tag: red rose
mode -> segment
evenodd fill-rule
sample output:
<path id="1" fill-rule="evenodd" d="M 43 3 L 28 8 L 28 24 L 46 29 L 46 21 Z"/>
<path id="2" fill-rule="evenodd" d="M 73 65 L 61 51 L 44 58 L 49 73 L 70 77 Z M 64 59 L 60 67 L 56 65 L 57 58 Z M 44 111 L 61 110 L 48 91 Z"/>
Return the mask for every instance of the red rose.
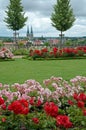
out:
<path id="1" fill-rule="evenodd" d="M 77 105 L 79 108 L 84 108 L 85 104 L 83 101 L 79 101 L 78 100 Z"/>
<path id="2" fill-rule="evenodd" d="M 39 98 L 36 104 L 37 107 L 39 107 L 42 103 L 40 99 Z"/>
<path id="3" fill-rule="evenodd" d="M 53 117 L 56 117 L 58 114 L 58 107 L 55 103 L 51 102 L 46 102 L 44 106 L 44 109 L 47 114 Z"/>
<path id="4" fill-rule="evenodd" d="M 34 105 L 34 97 L 31 97 L 31 99 L 29 101 L 30 104 L 33 105 Z"/>
<path id="5" fill-rule="evenodd" d="M 32 118 L 32 121 L 36 124 L 40 123 L 39 122 L 39 119 L 37 118 Z"/>
<path id="6" fill-rule="evenodd" d="M 6 118 L 4 116 L 2 119 L 2 122 L 6 122 Z"/>
<path id="7" fill-rule="evenodd" d="M 28 107 L 29 103 L 26 101 L 28 100 L 22 99 L 18 101 L 25 107 Z"/>
<path id="8" fill-rule="evenodd" d="M 1 108 L 4 110 L 6 110 L 6 104 L 2 104 Z"/>
<path id="9" fill-rule="evenodd" d="M 83 115 L 86 116 L 86 109 L 84 110 L 83 111 Z"/>
<path id="10" fill-rule="evenodd" d="M 68 104 L 70 105 L 74 105 L 74 102 L 70 100 L 68 100 Z"/>
<path id="11" fill-rule="evenodd" d="M 21 100 L 17 100 L 13 102 L 8 106 L 8 110 L 12 111 L 16 114 L 26 114 L 24 115 L 28 114 L 29 110 L 28 103 L 26 100 L 22 99 Z"/>
<path id="12" fill-rule="evenodd" d="M 73 98 L 76 100 L 78 100 L 78 94 L 74 93 Z"/>
<path id="13" fill-rule="evenodd" d="M 78 96 L 78 99 L 82 101 L 85 101 L 86 99 L 86 94 L 82 93 L 81 92 Z"/>
<path id="14" fill-rule="evenodd" d="M 23 109 L 21 113 L 22 114 L 26 115 L 30 112 L 29 111 L 28 107 L 27 107 L 23 108 Z"/>
<path id="15" fill-rule="evenodd" d="M 66 128 L 71 128 L 72 126 L 72 122 L 70 122 L 69 117 L 65 115 L 59 115 L 56 117 L 57 125 L 58 126 Z"/>
<path id="16" fill-rule="evenodd" d="M 1 96 L 0 98 L 0 105 L 4 104 L 5 101 L 4 100 Z"/>

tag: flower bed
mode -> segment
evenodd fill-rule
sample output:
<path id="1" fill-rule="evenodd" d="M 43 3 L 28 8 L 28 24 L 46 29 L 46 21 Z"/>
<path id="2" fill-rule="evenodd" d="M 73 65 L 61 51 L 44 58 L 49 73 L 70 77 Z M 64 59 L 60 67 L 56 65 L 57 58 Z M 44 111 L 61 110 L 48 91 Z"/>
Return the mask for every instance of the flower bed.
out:
<path id="1" fill-rule="evenodd" d="M 76 58 L 81 57 L 85 57 L 86 53 L 86 46 L 82 46 L 84 47 L 69 48 L 64 48 L 60 49 L 56 47 L 55 47 L 51 49 L 46 48 L 38 49 L 30 49 L 29 53 L 29 57 L 30 57 L 35 60 L 36 59 L 52 59 L 65 58 L 66 56 L 66 58 L 70 57 L 74 58 L 72 57 Z"/>
<path id="2" fill-rule="evenodd" d="M 13 54 L 9 49 L 4 47 L 4 49 L 3 47 L 0 51 L 0 60 L 8 60 L 13 59 Z"/>
<path id="3" fill-rule="evenodd" d="M 44 86 L 43 88 L 40 83 L 35 81 L 36 80 L 28 80 L 23 84 L 16 83 L 10 86 L 11 85 L 4 85 L 0 84 L 0 130 L 85 130 L 86 128 L 86 77 L 78 76 L 72 79 L 68 82 L 60 77 L 53 77 L 53 76 L 49 79 L 43 80 Z"/>

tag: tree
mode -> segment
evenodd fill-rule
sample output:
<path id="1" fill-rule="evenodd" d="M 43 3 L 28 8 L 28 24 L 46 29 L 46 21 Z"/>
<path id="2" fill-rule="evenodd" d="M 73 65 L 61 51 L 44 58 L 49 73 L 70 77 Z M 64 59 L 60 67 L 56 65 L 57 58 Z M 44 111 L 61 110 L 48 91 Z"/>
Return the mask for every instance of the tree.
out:
<path id="1" fill-rule="evenodd" d="M 24 27 L 25 25 L 26 20 L 27 22 L 27 17 L 24 17 L 25 13 L 23 11 L 23 7 L 21 3 L 21 0 L 10 0 L 8 7 L 7 5 L 7 10 L 5 11 L 7 15 L 7 18 L 6 16 L 4 20 L 7 24 L 8 28 L 13 30 L 14 31 L 15 41 L 17 44 L 18 45 L 16 37 L 17 35 L 17 31 Z"/>
<path id="2" fill-rule="evenodd" d="M 61 39 L 61 44 L 62 46 L 62 42 L 63 32 L 67 30 L 72 27 L 73 24 L 75 20 L 75 17 L 73 13 L 73 9 L 72 9 L 70 4 L 70 0 L 57 0 L 57 2 L 54 6 L 54 11 L 51 16 L 52 23 L 52 27 L 53 25 L 57 30 L 61 31 L 61 35 L 60 33 Z"/>

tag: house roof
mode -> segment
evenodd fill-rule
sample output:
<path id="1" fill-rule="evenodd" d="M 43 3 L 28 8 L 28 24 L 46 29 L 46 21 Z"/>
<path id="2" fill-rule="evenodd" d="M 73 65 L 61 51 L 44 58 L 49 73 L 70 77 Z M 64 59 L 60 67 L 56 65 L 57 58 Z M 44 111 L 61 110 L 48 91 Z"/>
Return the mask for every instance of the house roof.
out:
<path id="1" fill-rule="evenodd" d="M 59 42 L 59 40 L 57 39 L 51 39 L 49 40 L 50 44 L 58 44 Z"/>
<path id="2" fill-rule="evenodd" d="M 44 43 L 40 40 L 36 40 L 32 43 L 35 45 L 40 45 Z"/>

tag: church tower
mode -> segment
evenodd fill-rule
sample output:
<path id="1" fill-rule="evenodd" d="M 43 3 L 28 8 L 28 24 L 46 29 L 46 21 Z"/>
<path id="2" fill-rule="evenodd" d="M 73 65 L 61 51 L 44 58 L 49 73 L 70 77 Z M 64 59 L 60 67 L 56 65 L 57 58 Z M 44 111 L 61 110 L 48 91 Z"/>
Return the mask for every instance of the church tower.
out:
<path id="1" fill-rule="evenodd" d="M 30 38 L 32 41 L 33 39 L 33 29 L 31 25 L 31 27 Z"/>
<path id="2" fill-rule="evenodd" d="M 27 26 L 27 35 L 26 33 L 28 40 L 30 37 L 29 26 Z"/>
<path id="3" fill-rule="evenodd" d="M 33 30 L 32 25 L 29 31 L 29 26 L 27 26 L 27 32 L 26 37 L 27 35 L 28 40 L 32 41 L 33 39 Z"/>

